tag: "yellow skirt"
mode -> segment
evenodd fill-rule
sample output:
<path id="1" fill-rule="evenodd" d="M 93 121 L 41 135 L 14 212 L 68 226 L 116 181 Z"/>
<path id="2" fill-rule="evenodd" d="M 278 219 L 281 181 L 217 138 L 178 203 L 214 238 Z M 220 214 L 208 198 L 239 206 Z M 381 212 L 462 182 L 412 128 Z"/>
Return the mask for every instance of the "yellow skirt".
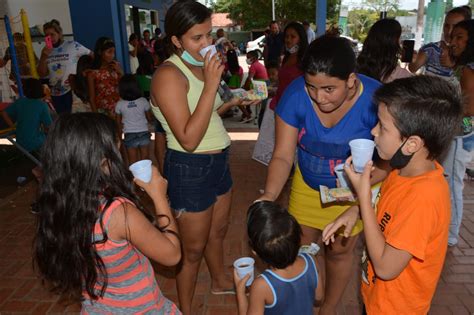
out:
<path id="1" fill-rule="evenodd" d="M 289 211 L 297 220 L 300 224 L 317 229 L 322 231 L 328 224 L 332 222 L 349 207 L 355 204 L 350 202 L 340 203 L 336 205 L 332 204 L 328 205 L 323 205 L 321 202 L 320 193 L 309 186 L 305 183 L 302 175 L 298 167 L 297 167 L 293 178 L 289 203 Z M 352 232 L 351 236 L 358 234 L 363 230 L 363 225 L 361 220 L 358 220 Z M 343 229 L 341 229 L 339 234 L 343 235 Z"/>

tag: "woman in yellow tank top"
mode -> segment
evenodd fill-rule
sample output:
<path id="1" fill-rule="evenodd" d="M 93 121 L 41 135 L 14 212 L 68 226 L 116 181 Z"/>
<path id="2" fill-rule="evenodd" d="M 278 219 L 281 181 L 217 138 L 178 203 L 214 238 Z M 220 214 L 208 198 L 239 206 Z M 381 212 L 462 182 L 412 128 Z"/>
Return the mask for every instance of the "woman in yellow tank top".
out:
<path id="1" fill-rule="evenodd" d="M 165 41 L 171 51 L 171 57 L 157 69 L 152 80 L 151 91 L 152 110 L 166 131 L 167 149 L 164 166 L 164 176 L 168 181 L 168 194 L 171 206 L 175 211 L 182 239 L 183 257 L 181 265 L 177 273 L 177 285 L 180 308 L 184 314 L 191 314 L 191 305 L 200 263 L 204 255 L 211 275 L 211 292 L 215 294 L 235 294 L 231 279 L 226 277 L 223 264 L 223 240 L 227 231 L 232 191 L 232 182 L 228 160 L 230 139 L 218 114 L 233 106 L 242 104 L 241 100 L 235 99 L 223 104 L 217 92 L 224 67 L 215 55 L 210 58 L 209 52 L 204 59 L 198 52 L 212 43 L 211 11 L 197 1 L 179 1 L 168 9 L 165 20 L 166 37 Z"/>

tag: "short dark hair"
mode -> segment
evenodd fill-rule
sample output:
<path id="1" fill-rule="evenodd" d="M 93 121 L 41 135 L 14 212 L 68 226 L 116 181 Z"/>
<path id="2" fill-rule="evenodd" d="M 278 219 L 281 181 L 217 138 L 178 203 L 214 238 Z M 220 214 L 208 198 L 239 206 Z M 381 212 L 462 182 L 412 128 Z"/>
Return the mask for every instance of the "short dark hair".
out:
<path id="1" fill-rule="evenodd" d="M 462 114 L 462 106 L 460 93 L 456 87 L 444 79 L 432 76 L 421 75 L 407 78 L 399 79 L 384 85 L 375 92 L 374 99 L 376 103 L 386 105 L 389 112 L 393 117 L 395 125 L 399 131 L 402 139 L 413 135 L 417 135 L 424 140 L 424 144 L 428 151 L 428 159 L 435 159 L 442 155 L 449 146 L 455 134 L 459 131 Z"/>
<path id="2" fill-rule="evenodd" d="M 316 39 L 310 44 L 302 61 L 302 68 L 304 72 L 313 75 L 321 73 L 332 77 L 336 77 L 342 80 L 347 80 L 350 74 L 354 73 L 356 64 L 355 59 L 355 54 L 349 41 L 344 38 L 325 35 Z"/>
<path id="3" fill-rule="evenodd" d="M 139 38 L 139 37 L 136 33 L 132 33 L 129 37 L 129 40 L 128 41 L 130 42 L 136 39 L 137 41 Z"/>
<path id="4" fill-rule="evenodd" d="M 267 71 L 269 69 L 279 69 L 280 67 L 279 62 L 277 61 L 271 60 L 266 63 L 266 67 Z"/>
<path id="5" fill-rule="evenodd" d="M 22 82 L 24 94 L 27 98 L 34 99 L 40 99 L 44 97 L 43 85 L 39 79 L 29 78 L 22 80 Z"/>
<path id="6" fill-rule="evenodd" d="M 310 24 L 307 20 L 303 21 L 302 25 L 303 24 L 305 26 L 310 26 Z"/>
<path id="7" fill-rule="evenodd" d="M 132 101 L 137 99 L 141 97 L 143 95 L 138 82 L 135 75 L 129 74 L 123 75 L 119 82 L 119 91 L 120 97 L 124 100 L 128 101 Z"/>
<path id="8" fill-rule="evenodd" d="M 294 263 L 297 257 L 299 250 L 301 238 L 301 228 L 296 219 L 283 208 L 274 202 L 266 201 L 260 201 L 251 205 L 248 211 L 247 218 L 247 230 L 251 248 L 253 249 L 262 260 L 273 268 L 282 269 Z"/>
<path id="9" fill-rule="evenodd" d="M 259 53 L 258 55 L 258 50 L 254 50 L 247 52 L 247 54 L 249 57 L 258 59 Z"/>
<path id="10" fill-rule="evenodd" d="M 164 42 L 170 54 L 177 53 L 177 50 L 171 41 L 172 36 L 179 38 L 195 25 L 204 23 L 206 20 L 211 18 L 212 11 L 201 3 L 193 0 L 182 0 L 174 3 L 167 11 L 165 18 L 165 30 L 166 36 Z"/>

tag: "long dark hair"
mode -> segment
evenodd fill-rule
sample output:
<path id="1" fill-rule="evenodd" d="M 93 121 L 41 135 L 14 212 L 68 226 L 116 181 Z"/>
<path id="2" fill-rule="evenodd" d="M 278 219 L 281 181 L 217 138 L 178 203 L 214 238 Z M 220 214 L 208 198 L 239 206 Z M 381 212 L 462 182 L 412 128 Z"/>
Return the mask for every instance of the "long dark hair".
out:
<path id="1" fill-rule="evenodd" d="M 468 38 L 465 49 L 457 59 L 456 61 L 457 65 L 466 65 L 466 64 L 474 62 L 474 19 L 469 19 L 471 20 L 465 20 L 458 23 L 454 26 L 453 30 L 457 28 L 460 28 L 465 29 L 468 35 Z"/>
<path id="2" fill-rule="evenodd" d="M 211 18 L 212 11 L 200 3 L 194 0 L 182 0 L 174 3 L 168 10 L 165 17 L 165 30 L 166 36 L 164 41 L 170 55 L 177 53 L 177 49 L 173 44 L 171 40 L 172 36 L 179 38 L 195 25 L 200 24 Z"/>
<path id="3" fill-rule="evenodd" d="M 356 72 L 366 75 L 380 81 L 387 79 L 396 68 L 398 64 L 398 60 L 401 50 L 399 42 L 402 30 L 399 22 L 394 19 L 383 19 L 376 22 L 370 29 L 367 37 L 364 42 L 363 48 L 357 59 Z"/>
<path id="4" fill-rule="evenodd" d="M 303 58 L 306 51 L 308 47 L 308 43 L 307 36 L 306 32 L 302 24 L 298 22 L 289 22 L 291 23 L 287 24 L 284 30 L 284 35 L 286 35 L 287 30 L 291 29 L 295 30 L 299 37 L 300 41 L 298 44 L 299 48 L 297 55 L 298 63 L 299 64 L 301 64 Z M 285 49 L 284 57 L 282 61 L 282 65 L 286 63 L 287 60 L 290 55 Z"/>
<path id="5" fill-rule="evenodd" d="M 92 69 L 93 64 L 94 60 L 90 55 L 83 55 L 78 59 L 75 78 L 75 87 L 74 91 L 77 96 L 84 102 L 88 102 L 89 100 L 88 86 L 87 81 L 87 77 L 83 75 L 85 71 Z"/>
<path id="6" fill-rule="evenodd" d="M 94 245 L 106 242 L 108 238 L 104 229 L 102 241 L 94 241 L 93 232 L 97 219 L 102 226 L 103 211 L 98 210 L 104 205 L 104 211 L 118 196 L 131 200 L 152 222 L 153 218 L 141 205 L 134 193 L 132 176 L 123 163 L 118 146 L 119 138 L 115 122 L 105 115 L 96 113 L 77 113 L 63 115 L 54 123 L 43 146 L 42 155 L 44 178 L 40 188 L 38 203 L 39 211 L 33 257 L 43 279 L 52 285 L 53 292 L 79 298 L 83 289 L 93 300 L 104 295 L 107 285 L 107 274 L 104 263 L 98 254 Z M 101 286 L 100 290 L 93 288 L 97 283 Z"/>
<path id="7" fill-rule="evenodd" d="M 115 49 L 115 44 L 113 40 L 111 38 L 105 37 L 100 37 L 96 42 L 94 50 L 94 56 L 93 69 L 98 69 L 101 67 L 102 59 L 101 61 L 102 54 L 104 51 L 108 49 L 114 47 Z"/>

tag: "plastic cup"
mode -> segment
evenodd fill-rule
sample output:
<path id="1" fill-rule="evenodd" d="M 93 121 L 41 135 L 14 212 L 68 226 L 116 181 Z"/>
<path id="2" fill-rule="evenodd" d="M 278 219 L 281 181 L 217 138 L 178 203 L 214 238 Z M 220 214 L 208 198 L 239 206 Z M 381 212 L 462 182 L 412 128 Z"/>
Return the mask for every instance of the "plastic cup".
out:
<path id="1" fill-rule="evenodd" d="M 250 278 L 246 281 L 246 286 L 250 286 L 252 283 L 254 279 L 254 267 L 255 261 L 253 258 L 249 257 L 243 257 L 236 260 L 233 265 L 236 270 L 238 275 L 240 279 L 244 278 L 247 274 L 251 274 Z"/>
<path id="2" fill-rule="evenodd" d="M 344 164 L 339 164 L 335 166 L 334 170 L 335 172 L 341 188 L 349 187 L 348 183 L 347 178 L 344 171 Z"/>
<path id="3" fill-rule="evenodd" d="M 205 58 L 207 52 L 210 51 L 211 51 L 210 55 L 209 56 L 209 61 L 211 57 L 217 53 L 217 51 L 215 45 L 210 45 L 200 50 L 199 52 L 202 57 Z"/>
<path id="4" fill-rule="evenodd" d="M 150 160 L 140 160 L 130 165 L 129 169 L 132 173 L 134 177 L 139 179 L 147 183 L 151 181 L 152 173 L 152 161 Z"/>
<path id="5" fill-rule="evenodd" d="M 367 139 L 355 139 L 351 141 L 350 140 L 349 145 L 351 149 L 352 163 L 356 172 L 361 173 L 363 172 L 365 166 L 372 158 L 375 146 L 374 141 Z"/>

